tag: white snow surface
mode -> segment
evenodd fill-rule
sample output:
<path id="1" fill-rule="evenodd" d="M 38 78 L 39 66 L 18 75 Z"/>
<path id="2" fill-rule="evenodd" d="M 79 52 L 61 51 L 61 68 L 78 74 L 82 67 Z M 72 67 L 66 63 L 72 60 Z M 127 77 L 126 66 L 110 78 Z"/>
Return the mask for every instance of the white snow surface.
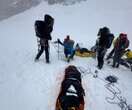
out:
<path id="1" fill-rule="evenodd" d="M 63 78 L 64 74 L 64 69 L 69 65 L 80 66 L 87 69 L 88 67 L 93 73 L 96 69 L 97 61 L 91 58 L 81 58 L 75 56 L 74 60 L 69 63 L 62 60 L 58 59 L 57 52 L 52 43 L 50 43 L 50 64 L 46 64 L 44 56 L 43 54 L 38 62 L 34 62 L 35 55 L 37 54 L 37 43 L 35 34 L 34 29 L 34 24 L 35 20 L 39 19 L 43 19 L 44 14 L 49 13 L 55 18 L 55 22 L 54 29 L 52 33 L 52 41 L 56 40 L 59 37 L 62 41 L 66 35 L 71 35 L 71 38 L 80 43 L 84 46 L 88 48 L 94 45 L 97 37 L 97 33 L 99 28 L 103 26 L 108 26 L 115 35 L 118 36 L 120 32 L 124 32 L 128 34 L 128 37 L 131 44 L 132 40 L 132 27 L 131 23 L 132 17 L 132 0 L 90 0 L 76 4 L 71 6 L 53 5 L 50 6 L 44 2 L 37 6 L 29 10 L 5 20 L 0 22 L 0 51 L 1 55 L 0 60 L 0 110 L 55 110 L 55 104 L 60 88 L 61 82 Z M 111 92 L 107 90 L 104 86 L 106 83 L 101 80 L 94 78 L 90 75 L 87 74 L 82 76 L 83 86 L 86 93 L 85 100 L 85 110 L 120 110 L 119 106 L 115 104 L 111 104 L 106 101 L 106 97 L 112 96 Z M 109 75 L 114 75 L 118 78 L 118 82 L 116 85 L 121 91 L 121 95 L 127 99 L 127 104 L 132 104 L 132 97 L 131 93 L 132 89 L 132 72 L 128 69 L 122 66 L 119 67 L 119 69 L 114 69 L 109 65 L 105 63 L 103 69 L 99 71 L 98 76 L 103 79 Z M 132 45 L 130 44 L 129 48 L 131 49 Z"/>

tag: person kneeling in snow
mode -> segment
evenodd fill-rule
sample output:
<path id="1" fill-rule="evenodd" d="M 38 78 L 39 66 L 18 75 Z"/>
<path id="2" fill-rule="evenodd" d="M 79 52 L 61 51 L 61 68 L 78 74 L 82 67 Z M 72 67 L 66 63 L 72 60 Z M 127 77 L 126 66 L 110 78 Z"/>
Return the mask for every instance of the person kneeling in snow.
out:
<path id="1" fill-rule="evenodd" d="M 126 50 L 125 51 L 121 59 L 120 60 L 120 64 L 125 66 L 126 67 L 131 69 L 132 72 L 132 51 L 129 49 L 128 49 Z"/>
<path id="2" fill-rule="evenodd" d="M 62 45 L 63 47 L 64 45 L 64 51 L 65 57 L 66 57 L 68 62 L 69 62 L 71 58 L 72 60 L 75 54 L 75 49 L 73 48 L 74 44 L 74 41 L 70 39 L 70 37 L 71 36 L 67 35 L 63 42 L 63 43 L 59 40 L 61 39 L 58 39 L 58 43 Z"/>

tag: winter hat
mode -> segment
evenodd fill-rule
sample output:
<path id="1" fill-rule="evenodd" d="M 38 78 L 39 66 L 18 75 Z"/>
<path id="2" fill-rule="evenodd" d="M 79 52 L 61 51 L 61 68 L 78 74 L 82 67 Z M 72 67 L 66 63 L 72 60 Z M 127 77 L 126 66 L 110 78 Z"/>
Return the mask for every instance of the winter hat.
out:
<path id="1" fill-rule="evenodd" d="M 119 38 L 122 39 L 127 39 L 127 34 L 125 33 L 120 33 Z"/>

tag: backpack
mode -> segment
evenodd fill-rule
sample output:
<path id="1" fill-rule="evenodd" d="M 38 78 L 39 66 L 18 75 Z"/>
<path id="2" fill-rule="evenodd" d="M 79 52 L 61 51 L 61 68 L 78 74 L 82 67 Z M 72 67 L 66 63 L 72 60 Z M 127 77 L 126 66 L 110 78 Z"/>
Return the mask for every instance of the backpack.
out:
<path id="1" fill-rule="evenodd" d="M 46 18 L 44 18 L 45 20 L 44 21 L 40 20 L 36 20 L 34 25 L 36 34 L 37 37 L 42 38 L 49 40 L 51 40 L 51 35 L 50 35 L 53 29 L 54 20 L 51 16 L 46 14 L 44 17 Z"/>
<path id="2" fill-rule="evenodd" d="M 102 27 L 104 28 L 100 28 L 98 32 L 97 36 L 104 36 L 110 33 L 110 29 L 107 27 Z"/>
<path id="3" fill-rule="evenodd" d="M 106 44 L 106 48 L 109 49 L 110 48 L 114 38 L 114 35 L 112 34 L 110 34 L 106 37 L 108 37 L 107 40 Z"/>
<path id="4" fill-rule="evenodd" d="M 50 26 L 53 28 L 54 22 L 54 18 L 47 14 L 44 16 L 44 21 Z"/>
<path id="5" fill-rule="evenodd" d="M 100 29 L 98 33 L 98 36 L 100 36 L 99 39 L 98 45 L 104 48 L 109 49 L 113 41 L 114 37 L 114 36 L 111 32 L 110 34 L 110 29 L 106 27 L 104 27 Z"/>
<path id="6" fill-rule="evenodd" d="M 44 34 L 44 21 L 38 20 L 36 20 L 34 25 L 36 34 L 37 37 L 42 38 Z"/>
<path id="7" fill-rule="evenodd" d="M 109 28 L 105 27 L 104 27 L 100 29 L 99 28 L 98 36 L 101 36 L 97 39 L 99 39 L 97 45 L 98 46 L 104 48 L 109 48 L 110 47 L 109 38 L 110 40 L 109 34 L 110 36 L 110 32 Z M 108 46 L 108 44 L 109 44 L 109 45 Z"/>
<path id="8" fill-rule="evenodd" d="M 68 108 L 73 107 L 77 108 L 76 107 L 78 108 L 80 104 L 79 98 L 74 96 L 62 96 L 60 99 L 62 110 L 68 110 Z"/>
<path id="9" fill-rule="evenodd" d="M 51 15 L 46 14 L 44 17 L 45 28 L 45 32 L 48 36 L 53 30 L 54 20 L 55 19 L 50 16 Z"/>
<path id="10" fill-rule="evenodd" d="M 72 78 L 69 78 L 65 80 L 62 82 L 62 86 L 61 84 L 63 94 L 67 94 L 65 93 L 68 92 L 68 89 L 72 84 L 77 92 L 77 96 L 80 97 L 81 97 L 85 95 L 84 90 L 82 87 L 81 82 L 80 84 L 79 80 L 74 80 L 74 77 L 72 81 Z"/>

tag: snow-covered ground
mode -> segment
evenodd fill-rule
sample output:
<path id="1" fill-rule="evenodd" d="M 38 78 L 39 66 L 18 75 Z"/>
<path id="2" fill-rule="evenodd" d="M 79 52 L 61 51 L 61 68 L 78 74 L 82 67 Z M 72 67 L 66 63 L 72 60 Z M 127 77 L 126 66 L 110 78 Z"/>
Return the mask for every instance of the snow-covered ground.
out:
<path id="1" fill-rule="evenodd" d="M 0 62 L 0 110 L 54 110 L 56 98 L 59 92 L 60 84 L 64 75 L 63 72 L 66 67 L 71 64 L 85 68 L 90 70 L 94 72 L 96 68 L 97 62 L 95 59 L 89 58 L 80 58 L 75 56 L 74 60 L 69 63 L 58 59 L 57 53 L 52 43 L 50 43 L 50 57 L 51 63 L 46 65 L 44 55 L 40 58 L 39 62 L 34 63 L 34 58 L 37 52 L 37 43 L 35 34 L 34 29 L 34 21 L 37 19 L 43 19 L 44 14 L 48 13 L 52 15 L 55 19 L 55 23 L 53 33 L 52 32 L 53 41 L 59 38 L 63 40 L 68 33 L 75 41 L 80 43 L 89 48 L 94 45 L 97 35 L 98 29 L 103 26 L 108 26 L 117 37 L 120 32 L 126 32 L 131 44 L 132 40 L 132 27 L 131 23 L 132 15 L 132 0 L 112 0 L 108 1 L 104 0 L 96 1 L 98 0 L 89 0 L 86 2 L 82 2 L 79 4 L 68 6 L 63 6 L 58 4 L 50 6 L 44 2 L 37 6 L 29 10 L 5 20 L 0 22 L 0 55 L 1 53 Z M 83 86 L 85 90 L 86 94 L 85 99 L 85 110 L 120 110 L 120 107 L 118 105 L 110 104 L 106 101 L 106 97 L 112 96 L 111 92 L 107 90 L 104 86 L 106 83 L 101 80 L 97 78 L 93 78 L 92 75 L 85 74 L 83 78 Z M 131 96 L 132 85 L 131 81 L 132 77 L 132 72 L 121 65 L 119 69 L 114 69 L 110 66 L 105 63 L 104 67 L 100 72 L 99 70 L 98 76 L 103 79 L 109 75 L 114 75 L 118 77 L 118 82 L 116 85 L 121 91 L 120 95 L 126 98 L 128 104 L 132 104 L 132 94 Z M 130 50 L 132 47 L 132 45 L 130 45 Z"/>

